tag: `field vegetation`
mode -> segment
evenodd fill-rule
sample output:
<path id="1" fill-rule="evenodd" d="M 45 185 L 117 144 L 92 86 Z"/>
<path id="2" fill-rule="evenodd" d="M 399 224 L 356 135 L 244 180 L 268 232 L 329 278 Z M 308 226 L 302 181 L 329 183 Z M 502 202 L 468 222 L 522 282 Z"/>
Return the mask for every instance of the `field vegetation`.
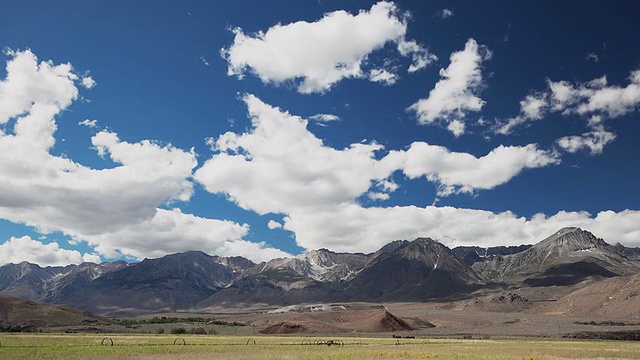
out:
<path id="1" fill-rule="evenodd" d="M 321 337 L 256 336 L 252 337 L 235 336 L 185 335 L 120 335 L 56 334 L 13 334 L 5 333 L 0 335 L 0 359 L 121 359 L 125 358 L 144 359 L 312 359 L 347 359 L 351 360 L 368 359 L 601 359 L 640 359 L 640 342 L 524 339 L 501 340 L 495 339 L 409 339 L 342 337 L 329 336 Z M 330 340 L 333 344 L 327 345 Z"/>
<path id="2" fill-rule="evenodd" d="M 139 319 L 117 318 L 113 319 L 116 324 L 130 326 L 148 324 L 164 324 L 187 323 L 199 323 L 211 325 L 232 326 L 246 326 L 246 323 L 236 322 L 230 322 L 217 320 L 214 318 L 192 317 L 170 317 L 163 316 L 159 317 L 154 317 L 150 319 Z"/>

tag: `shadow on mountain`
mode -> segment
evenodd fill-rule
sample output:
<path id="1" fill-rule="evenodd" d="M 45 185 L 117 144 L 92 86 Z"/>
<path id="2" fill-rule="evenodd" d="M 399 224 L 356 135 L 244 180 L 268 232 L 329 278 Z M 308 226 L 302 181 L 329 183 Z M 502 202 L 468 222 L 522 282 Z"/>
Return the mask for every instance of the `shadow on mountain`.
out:
<path id="1" fill-rule="evenodd" d="M 551 286 L 565 286 L 577 284 L 591 277 L 605 277 L 607 278 L 617 276 L 619 275 L 612 272 L 595 263 L 591 262 L 582 261 L 577 263 L 563 264 L 553 266 L 537 276 L 529 278 L 523 281 L 524 284 L 534 287 Z"/>

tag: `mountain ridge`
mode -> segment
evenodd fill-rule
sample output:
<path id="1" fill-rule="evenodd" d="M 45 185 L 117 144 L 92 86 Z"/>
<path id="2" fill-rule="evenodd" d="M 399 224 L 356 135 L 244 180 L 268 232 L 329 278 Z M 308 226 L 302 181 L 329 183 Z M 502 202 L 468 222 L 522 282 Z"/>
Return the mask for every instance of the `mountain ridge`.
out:
<path id="1" fill-rule="evenodd" d="M 609 244 L 587 231 L 576 228 L 563 228 L 532 246 L 482 248 L 450 249 L 437 241 L 427 238 L 392 241 L 373 253 L 339 253 L 324 249 L 313 250 L 290 258 L 282 258 L 256 264 L 245 258 L 212 256 L 197 250 L 168 255 L 157 259 L 147 259 L 131 264 L 123 262 L 95 264 L 87 263 L 62 267 L 43 267 L 25 262 L 0 266 L 0 294 L 7 294 L 45 303 L 58 302 L 96 313 L 115 314 L 192 310 L 223 306 L 250 306 L 258 304 L 283 306 L 304 303 L 346 301 L 424 301 L 465 297 L 480 289 L 526 286 L 573 285 L 588 279 L 598 279 L 640 273 L 638 256 L 640 249 Z M 479 259 L 469 265 L 474 253 Z"/>

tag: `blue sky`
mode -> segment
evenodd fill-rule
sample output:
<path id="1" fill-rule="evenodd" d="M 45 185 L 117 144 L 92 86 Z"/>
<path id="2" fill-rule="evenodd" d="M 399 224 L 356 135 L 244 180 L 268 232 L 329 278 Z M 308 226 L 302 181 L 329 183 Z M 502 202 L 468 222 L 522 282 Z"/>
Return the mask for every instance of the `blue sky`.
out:
<path id="1" fill-rule="evenodd" d="M 640 63 L 638 6 L 631 1 L 521 2 L 410 2 L 322 1 L 261 2 L 147 1 L 16 1 L 3 4 L 0 13 L 0 46 L 3 50 L 0 80 L 0 263 L 30 261 L 45 265 L 153 257 L 186 250 L 202 250 L 210 254 L 246 256 L 255 261 L 296 254 L 311 249 L 370 252 L 393 240 L 431 237 L 449 245 L 512 245 L 537 242 L 564 226 L 580 226 L 611 242 L 640 247 L 640 146 L 636 138 L 640 124 Z"/>

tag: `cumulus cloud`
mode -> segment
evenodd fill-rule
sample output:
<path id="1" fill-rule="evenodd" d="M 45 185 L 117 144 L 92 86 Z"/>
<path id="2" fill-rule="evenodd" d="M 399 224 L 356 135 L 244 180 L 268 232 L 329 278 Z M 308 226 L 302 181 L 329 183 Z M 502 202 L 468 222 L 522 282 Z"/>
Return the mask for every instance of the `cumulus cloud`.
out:
<path id="1" fill-rule="evenodd" d="M 414 40 L 402 40 L 398 42 L 397 48 L 400 54 L 406 57 L 410 56 L 412 59 L 412 63 L 407 70 L 410 74 L 411 73 L 418 71 L 428 66 L 433 62 L 438 60 L 438 57 L 434 54 L 431 53 L 425 48 L 419 44 Z"/>
<path id="2" fill-rule="evenodd" d="M 617 136 L 613 133 L 605 130 L 601 124 L 600 126 L 594 126 L 594 130 L 578 135 L 563 137 L 557 140 L 558 146 L 570 153 L 574 153 L 583 150 L 589 150 L 591 155 L 601 154 L 603 152 L 604 146 L 613 141 Z"/>
<path id="3" fill-rule="evenodd" d="M 412 240 L 418 237 L 432 237 L 451 247 L 466 245 L 484 246 L 534 244 L 552 234 L 562 227 L 577 226 L 588 230 L 612 243 L 620 242 L 627 246 L 638 246 L 640 243 L 637 225 L 640 220 L 640 211 L 627 210 L 619 212 L 603 211 L 593 215 L 586 212 L 559 212 L 551 216 L 537 214 L 529 218 L 521 217 L 509 211 L 497 213 L 483 210 L 432 206 L 422 207 L 410 206 L 376 207 L 365 208 L 356 204 L 343 204 L 329 211 L 297 213 L 285 218 L 285 229 L 296 233 L 296 240 L 300 246 L 311 249 L 326 247 L 336 251 L 351 251 L 370 252 L 375 251 L 393 239 L 403 239 Z"/>
<path id="4" fill-rule="evenodd" d="M 598 114 L 610 118 L 620 117 L 636 110 L 640 104 L 640 70 L 636 70 L 631 72 L 628 85 L 624 87 L 609 85 L 606 76 L 598 78 L 586 83 L 574 85 L 567 82 L 549 82 L 549 86 L 551 90 L 554 109 L 559 109 L 566 113 L 576 113 L 580 115 L 585 115 Z"/>
<path id="5" fill-rule="evenodd" d="M 290 255 L 282 251 L 268 247 L 265 243 L 254 243 L 242 239 L 248 232 L 249 228 L 247 224 L 242 225 L 226 220 L 210 219 L 183 213 L 177 208 L 172 210 L 156 209 L 152 218 L 146 221 L 102 232 L 85 237 L 90 244 L 95 246 L 96 251 L 111 256 L 116 256 L 120 253 L 127 254 L 138 258 L 149 257 L 158 257 L 173 253 L 194 249 L 221 256 L 235 256 L 240 255 L 258 262 L 267 260 L 277 257 L 285 257 Z"/>
<path id="6" fill-rule="evenodd" d="M 253 128 L 247 133 L 239 134 L 228 132 L 212 141 L 214 149 L 217 153 L 195 172 L 195 179 L 204 184 L 208 192 L 225 194 L 242 207 L 262 214 L 271 213 L 290 213 L 300 209 L 330 208 L 338 204 L 351 202 L 368 192 L 375 183 L 385 184 L 368 196 L 373 199 L 387 199 L 383 194 L 396 190 L 397 184 L 386 180 L 398 169 L 411 178 L 425 177 L 438 186 L 440 197 L 462 192 L 471 193 L 477 190 L 490 189 L 505 183 L 525 169 L 557 164 L 559 160 L 555 154 L 537 148 L 534 144 L 521 147 L 499 147 L 479 159 L 471 154 L 451 152 L 446 148 L 421 142 L 413 143 L 408 150 L 393 150 L 377 161 L 376 154 L 384 150 L 381 145 L 374 143 L 365 144 L 357 143 L 341 150 L 328 147 L 307 129 L 307 121 L 264 103 L 253 95 L 247 95 L 244 99 L 252 119 Z"/>
<path id="7" fill-rule="evenodd" d="M 331 122 L 335 121 L 339 121 L 341 119 L 337 116 L 338 115 L 321 113 L 322 114 L 317 114 L 309 117 L 309 120 L 315 121 L 323 123 Z"/>
<path id="8" fill-rule="evenodd" d="M 277 229 L 282 228 L 282 224 L 276 221 L 272 220 L 270 220 L 267 225 L 269 229 Z"/>
<path id="9" fill-rule="evenodd" d="M 9 50 L 4 53 L 14 58 L 6 64 L 7 77 L 0 84 L 0 124 L 4 124 L 11 118 L 31 111 L 36 105 L 41 112 L 48 108 L 50 112 L 56 113 L 70 105 L 78 96 L 78 91 L 74 83 L 79 78 L 72 70 L 71 63 L 55 65 L 50 61 L 44 61 L 39 64 L 36 57 L 30 50 L 20 51 Z"/>
<path id="10" fill-rule="evenodd" d="M 366 195 L 372 200 L 380 200 L 380 201 L 384 200 L 388 200 L 390 197 L 388 193 L 376 192 L 370 192 Z"/>
<path id="11" fill-rule="evenodd" d="M 86 119 L 81 121 L 77 124 L 82 125 L 91 128 L 96 128 L 97 126 L 97 121 L 96 119 L 90 120 L 91 119 Z"/>
<path id="12" fill-rule="evenodd" d="M 547 98 L 545 94 L 537 95 L 529 95 L 520 102 L 521 112 L 526 118 L 536 120 L 542 119 L 545 110 L 548 105 Z"/>
<path id="13" fill-rule="evenodd" d="M 448 124 L 447 129 L 452 132 L 452 133 L 455 137 L 459 137 L 465 133 L 465 123 L 461 121 L 456 119 L 454 120 L 453 120 Z"/>
<path id="14" fill-rule="evenodd" d="M 83 254 L 74 250 L 68 250 L 60 248 L 58 243 L 53 242 L 48 244 L 43 243 L 33 239 L 28 236 L 24 236 L 19 238 L 13 237 L 0 245 L 0 265 L 11 263 L 19 263 L 25 261 L 38 264 L 41 266 L 65 266 L 71 264 L 79 264 L 83 262 L 88 262 L 101 263 L 100 257 L 95 254 Z"/>
<path id="15" fill-rule="evenodd" d="M 542 120 L 549 108 L 549 95 L 546 93 L 539 93 L 541 94 L 528 95 L 522 100 L 520 102 L 520 115 L 507 119 L 506 121 L 497 123 L 493 128 L 494 132 L 498 134 L 507 135 L 511 134 L 517 127 L 530 121 Z"/>
<path id="16" fill-rule="evenodd" d="M 89 76 L 84 76 L 86 77 L 82 77 L 81 82 L 82 86 L 88 89 L 90 89 L 96 86 L 97 84 L 93 78 Z"/>
<path id="17" fill-rule="evenodd" d="M 341 80 L 347 78 L 368 78 L 374 81 L 381 81 L 381 76 L 366 76 L 370 73 L 362 68 L 369 54 L 383 47 L 388 43 L 400 43 L 404 41 L 407 25 L 406 20 L 398 16 L 398 9 L 394 3 L 383 1 L 373 5 L 369 10 L 361 10 L 356 16 L 344 11 L 336 11 L 325 14 L 323 18 L 315 22 L 300 21 L 284 25 L 280 24 L 273 26 L 265 32 L 261 31 L 255 34 L 245 34 L 241 28 L 233 28 L 234 40 L 232 45 L 221 50 L 221 55 L 228 63 L 228 75 L 241 77 L 248 72 L 254 73 L 265 83 L 279 84 L 284 82 L 295 81 L 299 93 L 324 93 Z M 403 55 L 414 58 L 413 71 L 426 66 L 431 58 L 426 50 L 415 43 L 415 47 L 407 48 Z"/>
<path id="18" fill-rule="evenodd" d="M 548 88 L 544 91 L 534 95 L 529 95 L 520 102 L 521 109 L 519 115 L 504 122 L 498 123 L 494 128 L 494 132 L 505 135 L 510 134 L 518 127 L 529 122 L 543 119 L 547 114 L 556 112 L 566 116 L 571 115 L 577 115 L 587 119 L 587 124 L 591 131 L 581 136 L 575 136 L 561 139 L 561 142 L 566 145 L 565 149 L 576 149 L 572 144 L 576 144 L 579 138 L 585 139 L 582 144 L 589 142 L 596 144 L 594 153 L 599 153 L 597 144 L 605 145 L 614 139 L 611 133 L 606 133 L 601 129 L 597 129 L 593 127 L 605 120 L 620 117 L 635 111 L 640 107 L 640 70 L 631 71 L 628 85 L 624 87 L 609 85 L 606 75 L 584 83 L 573 84 L 567 81 L 547 81 Z"/>
<path id="19" fill-rule="evenodd" d="M 369 80 L 373 82 L 377 82 L 386 85 L 394 85 L 397 80 L 397 75 L 384 69 L 377 68 L 370 70 L 369 75 Z"/>
<path id="20" fill-rule="evenodd" d="M 470 193 L 499 186 L 525 170 L 555 164 L 559 161 L 555 154 L 538 149 L 536 145 L 499 147 L 479 159 L 472 154 L 452 152 L 443 147 L 420 142 L 413 143 L 408 150 L 393 150 L 384 155 L 382 146 L 374 143 L 367 144 L 357 143 L 340 150 L 329 147 L 308 130 L 306 120 L 264 103 L 251 94 L 244 97 L 252 122 L 252 129 L 243 134 L 227 133 L 212 141 L 215 153 L 194 175 L 195 179 L 204 185 L 207 191 L 224 195 L 241 207 L 261 214 L 274 213 L 285 214 L 284 228 L 294 232 L 299 245 L 311 249 L 322 247 L 333 249 L 370 250 L 391 240 L 417 235 L 428 236 L 429 225 L 423 225 L 425 211 L 415 207 L 363 208 L 357 201 L 363 195 L 373 200 L 386 200 L 400 186 L 389 179 L 397 170 L 412 178 L 423 177 L 437 185 L 440 197 L 456 193 Z M 427 224 L 439 221 L 434 217 Z M 386 225 L 373 224 L 376 220 Z M 392 217 L 383 220 L 386 214 Z"/>
<path id="21" fill-rule="evenodd" d="M 422 142 L 414 142 L 407 151 L 391 151 L 388 158 L 383 160 L 401 164 L 402 171 L 410 178 L 424 177 L 438 185 L 438 196 L 446 196 L 456 193 L 471 193 L 483 189 L 491 189 L 507 182 L 526 169 L 543 167 L 558 164 L 560 160 L 555 153 L 539 149 L 535 144 L 524 146 L 500 146 L 494 149 L 486 155 L 479 158 L 467 153 L 452 152 L 442 146 L 432 145 Z"/>
<path id="22" fill-rule="evenodd" d="M 420 124 L 432 124 L 439 121 L 449 124 L 454 121 L 463 121 L 468 112 L 479 112 L 486 102 L 477 96 L 483 86 L 481 67 L 482 62 L 490 58 L 492 53 L 485 47 L 478 45 L 474 39 L 469 39 L 462 51 L 454 52 L 450 57 L 450 65 L 445 69 L 440 70 L 441 79 L 430 92 L 427 98 L 421 99 L 409 107 L 408 110 L 415 112 Z M 454 127 L 455 131 L 460 127 Z"/>
<path id="23" fill-rule="evenodd" d="M 294 208 L 319 208 L 351 200 L 368 191 L 372 179 L 384 179 L 390 175 L 390 169 L 380 169 L 375 158 L 375 152 L 383 149 L 382 145 L 373 143 L 365 144 L 357 143 L 339 151 L 327 146 L 307 129 L 307 121 L 264 103 L 252 94 L 244 97 L 253 126 L 249 132 L 241 134 L 228 132 L 215 139 L 214 149 L 218 152 L 195 172 L 194 178 L 204 184 L 208 192 L 223 193 L 243 208 L 254 210 L 260 214 L 273 213 L 285 213 Z"/>
<path id="24" fill-rule="evenodd" d="M 224 246 L 250 250 L 242 254 L 255 258 L 275 251 L 267 248 L 260 254 L 254 245 L 241 239 L 247 232 L 247 226 L 220 220 L 196 218 L 192 215 L 160 209 L 164 205 L 178 201 L 187 201 L 191 198 L 193 185 L 190 178 L 197 163 L 194 150 L 186 151 L 151 141 L 129 142 L 121 140 L 115 132 L 101 130 L 90 139 L 98 154 L 116 164 L 112 167 L 95 169 L 79 164 L 68 158 L 52 155 L 51 150 L 55 144 L 56 116 L 66 109 L 78 96 L 76 83 L 82 81 L 73 71 L 70 64 L 55 65 L 51 62 L 38 62 L 34 54 L 28 51 L 9 52 L 11 58 L 7 65 L 7 78 L 0 81 L 0 153 L 0 183 L 4 184 L 0 196 L 0 218 L 34 227 L 43 234 L 59 231 L 71 236 L 75 241 L 85 241 L 101 255 L 112 257 L 122 254 L 139 257 L 163 255 L 172 252 L 191 249 L 214 250 L 221 255 L 229 253 Z"/>

